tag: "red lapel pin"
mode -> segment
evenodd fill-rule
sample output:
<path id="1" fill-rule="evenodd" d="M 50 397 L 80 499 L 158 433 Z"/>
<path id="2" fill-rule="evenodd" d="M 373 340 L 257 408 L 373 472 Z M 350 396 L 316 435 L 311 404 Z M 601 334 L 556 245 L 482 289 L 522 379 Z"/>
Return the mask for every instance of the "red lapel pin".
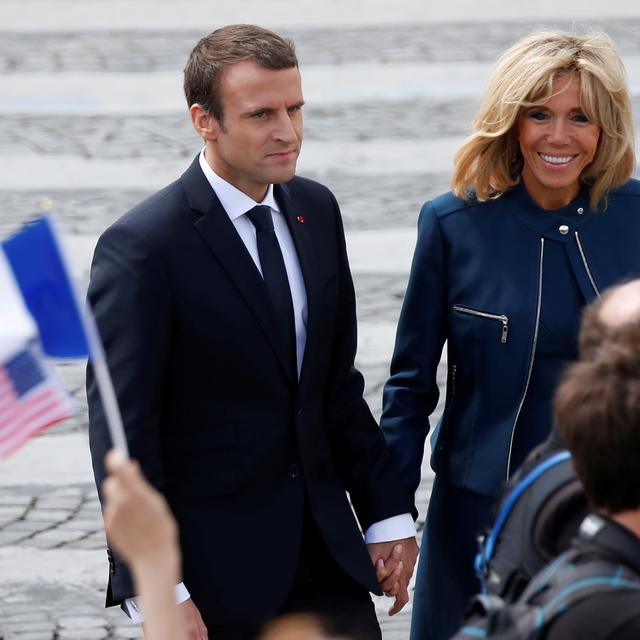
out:
<path id="1" fill-rule="evenodd" d="M 297 222 L 302 223 L 304 223 L 304 216 L 302 215 L 297 215 L 296 218 Z"/>

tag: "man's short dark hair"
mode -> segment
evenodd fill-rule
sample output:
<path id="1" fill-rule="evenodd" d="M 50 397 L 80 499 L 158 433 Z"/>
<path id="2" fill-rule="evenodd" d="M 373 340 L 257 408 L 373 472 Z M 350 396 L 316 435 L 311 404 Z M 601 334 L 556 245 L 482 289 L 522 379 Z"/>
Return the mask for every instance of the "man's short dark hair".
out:
<path id="1" fill-rule="evenodd" d="M 559 430 L 572 454 L 575 468 L 593 508 L 613 513 L 640 508 L 640 322 L 631 322 L 613 329 L 608 329 L 602 343 L 596 348 L 594 343 L 588 342 L 586 357 L 568 369 L 556 393 L 554 404 L 555 421 Z M 599 320 L 595 314 L 592 319 Z"/>
<path id="2" fill-rule="evenodd" d="M 219 93 L 220 78 L 224 69 L 236 63 L 246 60 L 250 60 L 267 69 L 278 70 L 297 67 L 298 63 L 293 42 L 269 30 L 254 25 L 238 24 L 223 27 L 214 31 L 201 39 L 196 45 L 189 56 L 184 72 L 184 91 L 188 105 L 199 104 L 219 121 L 223 120 L 223 110 Z"/>

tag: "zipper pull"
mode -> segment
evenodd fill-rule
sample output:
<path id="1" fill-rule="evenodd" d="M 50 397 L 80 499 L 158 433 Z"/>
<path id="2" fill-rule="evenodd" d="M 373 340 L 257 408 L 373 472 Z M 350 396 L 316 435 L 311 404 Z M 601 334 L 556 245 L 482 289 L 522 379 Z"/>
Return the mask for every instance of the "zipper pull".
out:
<path id="1" fill-rule="evenodd" d="M 508 330 L 508 317 L 503 315 L 501 318 L 503 326 L 502 327 L 501 343 L 503 343 L 503 344 L 507 342 Z"/>

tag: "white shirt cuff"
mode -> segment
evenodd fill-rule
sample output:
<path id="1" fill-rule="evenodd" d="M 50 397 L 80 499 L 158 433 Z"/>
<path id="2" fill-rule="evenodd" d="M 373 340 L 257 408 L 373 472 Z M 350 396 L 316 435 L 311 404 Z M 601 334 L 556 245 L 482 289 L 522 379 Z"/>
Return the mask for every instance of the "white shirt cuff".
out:
<path id="1" fill-rule="evenodd" d="M 123 608 L 125 612 L 130 618 L 132 622 L 141 624 L 140 623 L 144 622 L 144 615 L 141 601 L 139 597 L 132 597 L 124 600 L 123 604 Z M 176 604 L 180 604 L 190 598 L 190 594 L 182 582 L 174 587 L 174 595 Z"/>
<path id="2" fill-rule="evenodd" d="M 414 522 L 410 513 L 395 516 L 372 524 L 365 532 L 365 544 L 387 542 L 416 536 L 416 531 Z"/>

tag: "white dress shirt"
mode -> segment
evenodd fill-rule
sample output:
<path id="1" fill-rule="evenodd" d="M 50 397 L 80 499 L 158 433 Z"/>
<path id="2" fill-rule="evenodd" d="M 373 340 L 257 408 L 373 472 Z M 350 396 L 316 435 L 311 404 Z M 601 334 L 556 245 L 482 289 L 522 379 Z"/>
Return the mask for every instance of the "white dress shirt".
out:
<path id="1" fill-rule="evenodd" d="M 281 213 L 273 194 L 273 185 L 269 185 L 266 195 L 259 203 L 217 175 L 207 163 L 203 150 L 200 154 L 199 161 L 203 172 L 242 240 L 258 270 L 262 274 L 257 245 L 256 230 L 253 224 L 245 214 L 257 205 L 265 205 L 270 207 L 276 236 L 283 256 L 292 298 L 295 320 L 297 369 L 300 375 L 306 340 L 307 326 L 307 296 L 299 260 L 291 234 L 283 214 Z"/>
<path id="2" fill-rule="evenodd" d="M 300 375 L 306 340 L 308 312 L 306 291 L 299 261 L 293 240 L 285 219 L 273 195 L 273 185 L 270 185 L 262 202 L 257 202 L 216 174 L 207 162 L 204 148 L 199 155 L 200 167 L 234 226 L 258 270 L 262 273 L 257 247 L 256 230 L 253 224 L 245 214 L 257 205 L 268 205 L 271 210 L 276 236 L 282 252 L 290 288 L 294 311 L 296 335 L 296 351 L 298 375 Z M 372 524 L 365 532 L 365 543 L 386 542 L 416 536 L 415 524 L 410 514 L 401 514 Z M 133 622 L 143 622 L 143 611 L 138 597 L 126 599 L 124 605 Z M 175 588 L 176 603 L 180 603 L 188 599 L 190 595 L 184 584 L 180 583 Z"/>

